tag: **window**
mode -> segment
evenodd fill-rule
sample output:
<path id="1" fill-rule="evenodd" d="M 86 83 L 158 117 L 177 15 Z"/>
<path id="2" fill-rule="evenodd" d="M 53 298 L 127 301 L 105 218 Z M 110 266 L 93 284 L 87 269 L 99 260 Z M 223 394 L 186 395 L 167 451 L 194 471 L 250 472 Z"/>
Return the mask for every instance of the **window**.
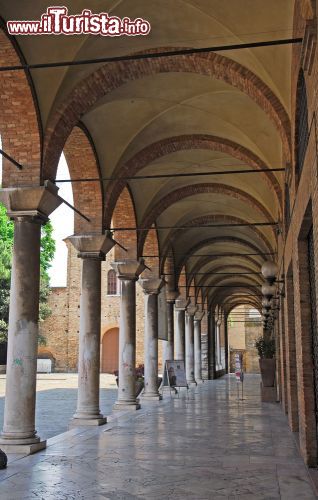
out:
<path id="1" fill-rule="evenodd" d="M 108 271 L 107 282 L 107 295 L 117 295 L 117 278 L 116 273 L 114 270 L 110 270 Z"/>
<path id="2" fill-rule="evenodd" d="M 306 153 L 308 142 L 309 137 L 308 116 L 307 97 L 306 84 L 303 70 L 301 69 L 299 73 L 297 87 L 297 97 L 296 124 L 296 134 L 295 138 L 296 152 L 296 172 L 299 181 L 302 170 Z"/>

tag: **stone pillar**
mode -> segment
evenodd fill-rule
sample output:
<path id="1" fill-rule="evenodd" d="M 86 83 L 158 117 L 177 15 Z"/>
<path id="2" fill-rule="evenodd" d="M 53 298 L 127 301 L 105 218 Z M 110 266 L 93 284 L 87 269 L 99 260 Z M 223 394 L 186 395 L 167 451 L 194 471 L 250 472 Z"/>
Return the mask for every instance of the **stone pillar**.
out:
<path id="1" fill-rule="evenodd" d="M 189 386 L 196 383 L 194 376 L 194 316 L 197 310 L 197 306 L 189 305 L 186 310 L 185 319 L 185 350 L 186 358 L 185 356 L 186 378 Z"/>
<path id="2" fill-rule="evenodd" d="M 1 447 L 5 452 L 30 454 L 46 447 L 46 441 L 41 441 L 36 433 L 35 423 L 36 385 L 38 334 L 40 269 L 40 253 L 41 225 L 46 223 L 50 214 L 61 204 L 61 200 L 57 195 L 58 189 L 51 182 L 46 182 L 45 186 L 25 188 L 9 188 L 0 190 L 0 200 L 7 208 L 9 217 L 14 220 L 14 242 L 11 281 L 7 365 L 5 406 L 4 413 L 4 425 L 0 440 Z"/>
<path id="3" fill-rule="evenodd" d="M 194 370 L 195 382 L 199 383 L 203 382 L 202 377 L 202 371 L 201 348 L 201 322 L 203 317 L 205 313 L 202 311 L 198 311 L 194 317 Z"/>
<path id="4" fill-rule="evenodd" d="M 168 291 L 166 300 L 167 304 L 168 333 L 167 338 L 163 345 L 163 371 L 165 367 L 165 361 L 174 359 L 174 306 L 176 298 L 179 296 L 179 292 L 173 291 Z"/>
<path id="5" fill-rule="evenodd" d="M 85 425 L 103 425 L 107 421 L 100 412 L 99 402 L 100 382 L 100 347 L 101 325 L 101 262 L 105 260 L 105 256 L 113 247 L 115 243 L 110 234 L 105 235 L 91 234 L 75 235 L 68 238 L 78 252 L 78 257 L 82 259 L 81 297 L 80 302 L 80 323 L 79 346 L 78 391 L 77 408 L 69 427 Z"/>
<path id="6" fill-rule="evenodd" d="M 147 278 L 145 279 L 141 279 L 139 283 L 142 287 L 145 295 L 145 307 L 144 350 L 144 389 L 143 398 L 146 400 L 155 400 L 157 401 L 163 398 L 159 395 L 158 386 L 158 295 L 164 283 L 162 279 L 154 278 Z"/>
<path id="7" fill-rule="evenodd" d="M 208 326 L 209 348 L 209 379 L 213 379 L 212 380 L 216 378 L 216 333 L 215 318 L 214 314 L 210 311 L 207 312 L 208 320 Z"/>
<path id="8" fill-rule="evenodd" d="M 221 369 L 221 355 L 220 348 L 221 350 L 220 343 L 220 329 L 221 321 L 217 318 L 216 317 L 215 324 L 215 335 L 216 355 L 216 371 L 220 371 Z"/>
<path id="9" fill-rule="evenodd" d="M 176 360 L 181 360 L 185 361 L 185 312 L 186 308 L 190 300 L 181 298 L 175 301 L 175 328 L 174 351 L 174 355 Z"/>
<path id="10" fill-rule="evenodd" d="M 136 347 L 136 282 L 139 276 L 145 269 L 144 261 L 142 259 L 138 261 L 133 260 L 119 261 L 112 263 L 112 267 L 116 272 L 121 284 L 120 320 L 119 339 L 119 369 L 118 392 L 118 399 L 114 406 L 114 410 L 138 410 L 140 406 L 139 402 L 136 398 L 136 377 L 135 373 Z"/>

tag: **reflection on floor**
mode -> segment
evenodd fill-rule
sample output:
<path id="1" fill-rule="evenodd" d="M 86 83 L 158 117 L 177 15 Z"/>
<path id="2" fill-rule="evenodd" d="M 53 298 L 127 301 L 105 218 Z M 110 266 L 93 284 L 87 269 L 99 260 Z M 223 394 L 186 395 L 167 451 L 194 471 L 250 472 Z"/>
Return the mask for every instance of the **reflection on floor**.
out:
<path id="1" fill-rule="evenodd" d="M 7 470 L 0 473 L 0 500 L 15 500 L 37 498 L 48 500 L 103 499 L 119 500 L 142 499 L 191 499 L 196 500 L 211 499 L 268 500 L 273 499 L 296 500 L 316 499 L 307 470 L 300 456 L 279 404 L 259 403 L 259 376 L 247 376 L 245 383 L 245 401 L 237 401 L 236 384 L 234 377 L 225 377 L 216 381 L 210 381 L 190 391 L 189 398 L 171 399 L 167 392 L 162 402 L 144 404 L 142 410 L 129 414 L 116 415 L 107 426 L 95 429 L 76 429 L 49 441 L 49 447 L 43 452 L 33 456 L 12 461 Z"/>

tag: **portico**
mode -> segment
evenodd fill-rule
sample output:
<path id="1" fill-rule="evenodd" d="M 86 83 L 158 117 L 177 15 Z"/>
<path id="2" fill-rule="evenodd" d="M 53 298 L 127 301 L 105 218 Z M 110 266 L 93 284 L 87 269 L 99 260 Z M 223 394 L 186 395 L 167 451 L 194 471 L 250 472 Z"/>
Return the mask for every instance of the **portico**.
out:
<path id="1" fill-rule="evenodd" d="M 67 182 L 72 188 L 74 204 L 67 204 L 74 215 L 74 232 L 66 241 L 69 253 L 67 287 L 63 290 L 51 290 L 52 313 L 44 327 L 48 351 L 61 371 L 78 372 L 77 403 L 66 439 L 60 450 L 62 476 L 72 459 L 66 446 L 84 455 L 86 445 L 92 446 L 94 471 L 86 459 L 75 465 L 76 480 L 82 485 L 87 474 L 92 492 L 127 496 L 127 484 L 115 467 L 115 456 L 125 468 L 134 493 L 156 499 L 162 488 L 167 496 L 205 498 L 209 495 L 291 499 L 301 487 L 309 499 L 313 493 L 305 466 L 318 467 L 317 413 L 318 401 L 318 282 L 317 69 L 317 0 L 257 0 L 248 3 L 242 0 L 194 0 L 119 2 L 105 1 L 103 7 L 118 18 L 145 19 L 152 25 L 148 36 L 10 36 L 5 26 L 8 19 L 37 19 L 41 3 L 10 1 L 1 4 L 0 55 L 0 127 L 3 170 L 0 200 L 14 224 L 4 419 L 0 445 L 9 455 L 41 453 L 34 467 L 55 467 L 44 439 L 38 436 L 35 424 L 41 246 L 41 228 L 63 201 L 58 188 Z M 231 359 L 241 353 L 230 351 L 228 329 L 239 335 L 238 323 L 259 329 L 262 339 L 273 342 L 273 404 L 265 407 L 260 403 L 259 378 L 250 376 L 247 401 L 233 398 L 233 379 L 229 375 Z M 101 334 L 115 328 L 118 354 L 118 395 L 111 415 L 103 415 L 100 408 Z M 183 361 L 190 398 L 162 398 L 159 380 L 167 360 Z M 69 178 L 58 178 L 57 170 L 62 153 L 69 169 Z M 244 337 L 248 351 L 255 350 L 255 332 Z M 20 475 L 15 486 L 32 490 L 33 485 Z M 144 386 L 140 398 L 137 393 L 136 365 Z M 79 2 L 67 1 L 68 11 L 75 16 Z M 285 412 L 304 463 L 285 424 Z M 4 492 L 14 487 L 14 480 L 4 479 Z M 99 11 L 101 2 L 90 0 L 90 10 Z M 94 484 L 105 480 L 99 473 L 107 467 L 107 485 Z M 142 480 L 133 481 L 140 462 Z M 234 313 L 240 306 L 244 312 L 243 320 Z M 195 467 L 190 461 L 189 448 L 193 449 Z M 152 490 L 149 496 L 147 466 Z M 177 443 L 177 432 L 186 439 Z M 277 421 L 284 438 L 275 430 Z M 300 469 L 298 481 L 292 474 Z"/>

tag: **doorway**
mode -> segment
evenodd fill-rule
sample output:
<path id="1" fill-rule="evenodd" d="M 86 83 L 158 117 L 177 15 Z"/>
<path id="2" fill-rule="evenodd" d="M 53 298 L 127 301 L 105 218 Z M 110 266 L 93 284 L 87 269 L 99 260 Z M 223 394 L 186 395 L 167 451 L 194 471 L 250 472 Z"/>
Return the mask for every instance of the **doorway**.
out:
<path id="1" fill-rule="evenodd" d="M 115 327 L 105 332 L 102 342 L 102 364 L 101 362 L 102 369 L 102 373 L 109 373 L 113 374 L 114 370 L 118 370 L 119 358 L 119 328 Z"/>

